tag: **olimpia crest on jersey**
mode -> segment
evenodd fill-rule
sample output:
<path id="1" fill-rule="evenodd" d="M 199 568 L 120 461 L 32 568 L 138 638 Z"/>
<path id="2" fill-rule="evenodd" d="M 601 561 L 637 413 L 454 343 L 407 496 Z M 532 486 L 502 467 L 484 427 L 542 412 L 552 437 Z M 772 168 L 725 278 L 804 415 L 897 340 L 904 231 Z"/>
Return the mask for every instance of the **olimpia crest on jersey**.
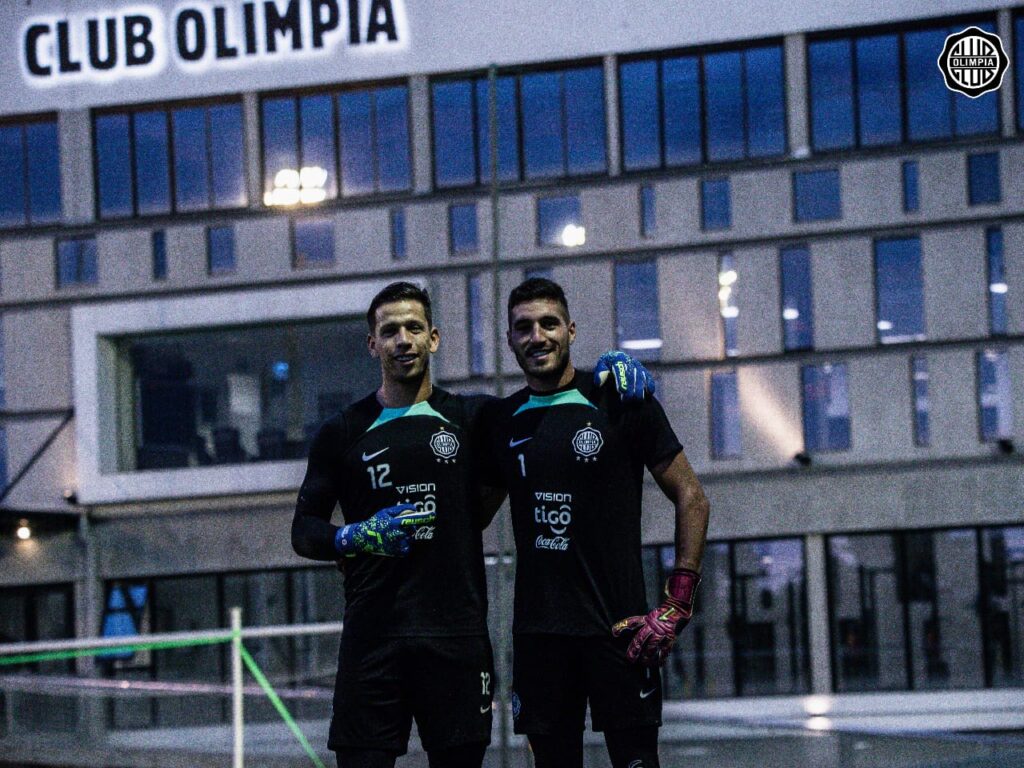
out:
<path id="1" fill-rule="evenodd" d="M 433 434 L 430 439 L 429 444 L 433 452 L 438 458 L 446 463 L 450 461 L 454 461 L 460 446 L 459 442 L 455 435 L 442 427 L 438 432 Z"/>
<path id="2" fill-rule="evenodd" d="M 604 443 L 601 433 L 588 422 L 587 426 L 577 431 L 572 441 L 572 445 L 577 455 L 577 460 L 589 461 L 596 460 L 596 456 L 601 449 Z"/>

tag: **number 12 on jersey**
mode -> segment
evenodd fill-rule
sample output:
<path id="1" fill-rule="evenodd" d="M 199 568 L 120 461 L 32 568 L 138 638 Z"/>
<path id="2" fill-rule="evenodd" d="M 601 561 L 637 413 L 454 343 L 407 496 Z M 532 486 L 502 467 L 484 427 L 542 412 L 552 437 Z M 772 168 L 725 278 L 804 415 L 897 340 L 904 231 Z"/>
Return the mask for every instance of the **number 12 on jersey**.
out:
<path id="1" fill-rule="evenodd" d="M 366 468 L 371 480 L 371 485 L 374 490 L 381 488 L 393 486 L 391 481 L 386 479 L 390 471 L 390 465 L 386 463 L 373 466 L 367 466 Z"/>

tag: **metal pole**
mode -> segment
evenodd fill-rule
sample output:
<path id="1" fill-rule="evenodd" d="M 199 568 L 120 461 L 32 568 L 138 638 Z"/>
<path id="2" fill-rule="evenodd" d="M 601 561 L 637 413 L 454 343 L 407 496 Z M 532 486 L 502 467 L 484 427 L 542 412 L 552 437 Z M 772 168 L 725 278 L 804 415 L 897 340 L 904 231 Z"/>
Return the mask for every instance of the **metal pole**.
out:
<path id="1" fill-rule="evenodd" d="M 492 286 L 492 333 L 495 383 L 495 393 L 499 398 L 504 396 L 504 384 L 502 366 L 502 303 L 500 295 L 500 212 L 498 162 L 498 130 L 497 67 L 492 63 L 488 70 L 489 97 L 488 110 L 491 218 L 492 228 L 491 268 Z M 509 671 L 507 667 L 509 626 L 507 621 L 509 612 L 506 588 L 508 580 L 504 554 L 511 550 L 507 516 L 498 511 L 496 533 L 498 552 L 496 571 L 497 587 L 495 591 L 498 625 L 496 655 L 496 671 L 501 672 L 500 683 L 497 688 L 501 768 L 510 768 L 509 738 L 510 734 L 508 686 L 506 681 Z"/>
<path id="2" fill-rule="evenodd" d="M 243 704 L 243 664 L 241 656 L 242 640 L 241 636 L 242 620 L 241 608 L 233 606 L 230 610 L 230 621 L 232 633 L 231 652 L 233 730 L 233 768 L 243 768 L 244 762 L 244 727 Z"/>

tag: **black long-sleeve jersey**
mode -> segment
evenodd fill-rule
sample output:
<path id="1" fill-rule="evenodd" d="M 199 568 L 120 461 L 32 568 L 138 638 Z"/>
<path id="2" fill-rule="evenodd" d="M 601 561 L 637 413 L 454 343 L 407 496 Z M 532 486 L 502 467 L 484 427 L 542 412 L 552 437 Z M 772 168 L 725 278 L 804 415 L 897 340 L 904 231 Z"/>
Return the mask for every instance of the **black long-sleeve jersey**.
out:
<path id="1" fill-rule="evenodd" d="M 299 555 L 318 560 L 337 560 L 334 540 L 337 527 L 329 522 L 337 503 L 347 524 L 367 519 L 380 509 L 406 502 L 437 513 L 434 524 L 417 527 L 410 554 L 402 558 L 363 554 L 345 559 L 345 633 L 353 635 L 379 637 L 465 636 L 486 634 L 487 602 L 479 518 L 479 494 L 475 483 L 471 426 L 486 398 L 457 396 L 435 387 L 429 398 L 408 408 L 383 409 L 373 393 L 323 424 L 311 446 L 306 476 L 299 492 L 292 528 L 292 545 Z"/>
<path id="2" fill-rule="evenodd" d="M 479 423 L 480 440 L 487 445 L 478 452 L 483 483 L 508 488 L 517 556 L 514 610 L 514 633 L 552 633 L 582 636 L 607 636 L 614 621 L 646 612 L 641 552 L 641 506 L 644 467 L 653 468 L 674 457 L 682 448 L 658 401 L 648 397 L 642 404 L 622 404 L 612 387 L 594 387 L 590 373 L 577 372 L 572 383 L 554 392 L 537 393 L 525 388 L 503 400 L 486 404 Z"/>

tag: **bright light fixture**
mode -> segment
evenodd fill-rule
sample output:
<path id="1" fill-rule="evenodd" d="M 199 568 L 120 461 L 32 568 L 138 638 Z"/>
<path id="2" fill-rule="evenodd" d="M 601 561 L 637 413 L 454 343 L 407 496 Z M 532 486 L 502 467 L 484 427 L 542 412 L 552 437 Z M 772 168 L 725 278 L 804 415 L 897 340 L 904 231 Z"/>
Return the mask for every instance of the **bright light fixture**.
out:
<path id="1" fill-rule="evenodd" d="M 561 235 L 562 244 L 568 247 L 575 247 L 582 246 L 585 242 L 585 227 L 573 224 L 567 224 L 563 229 Z"/>
<path id="2" fill-rule="evenodd" d="M 798 319 L 800 315 L 798 310 L 795 308 L 788 307 L 783 310 L 782 316 L 784 320 L 791 321 Z"/>
<path id="3" fill-rule="evenodd" d="M 721 308 L 721 316 L 724 318 L 730 319 L 738 317 L 739 312 L 739 308 L 735 306 L 727 306 Z"/>
<path id="4" fill-rule="evenodd" d="M 625 350 L 650 350 L 661 349 L 663 345 L 663 340 L 659 338 L 652 338 L 650 339 L 641 339 L 625 340 L 620 343 L 621 348 Z"/>
<path id="5" fill-rule="evenodd" d="M 719 284 L 722 286 L 729 286 L 736 282 L 738 276 L 735 270 L 730 269 L 719 274 Z"/>
<path id="6" fill-rule="evenodd" d="M 30 539 L 32 535 L 32 532 L 26 520 L 20 520 L 19 526 L 16 530 L 16 535 L 19 540 L 26 541 Z"/>
<path id="7" fill-rule="evenodd" d="M 1007 284 L 1002 282 L 990 284 L 990 291 L 995 294 L 1005 294 L 1008 292 L 1008 288 Z"/>
<path id="8" fill-rule="evenodd" d="M 893 325 L 892 322 L 885 320 L 881 320 L 877 322 L 877 327 L 879 331 L 889 331 L 893 329 Z"/>
<path id="9" fill-rule="evenodd" d="M 325 187 L 328 179 L 328 170 L 318 166 L 307 166 L 300 169 L 282 169 L 275 174 L 273 189 L 265 193 L 264 204 L 268 206 L 289 206 L 299 204 L 314 204 L 324 201 L 327 196 Z"/>

